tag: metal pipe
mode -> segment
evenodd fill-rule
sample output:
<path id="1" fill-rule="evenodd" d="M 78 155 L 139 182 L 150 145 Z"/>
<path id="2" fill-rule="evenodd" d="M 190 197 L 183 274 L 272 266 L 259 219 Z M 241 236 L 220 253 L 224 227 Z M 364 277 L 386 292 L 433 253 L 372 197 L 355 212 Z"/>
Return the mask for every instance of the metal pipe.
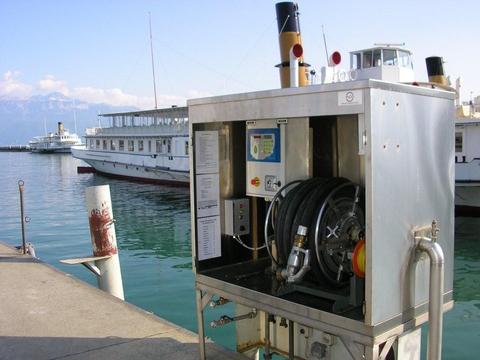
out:
<path id="1" fill-rule="evenodd" d="M 430 260 L 429 298 L 429 326 L 428 345 L 427 356 L 428 360 L 441 360 L 442 340 L 443 312 L 444 269 L 444 255 L 441 246 L 427 237 L 415 237 L 418 250 L 424 252 L 429 256 Z"/>
<path id="2" fill-rule="evenodd" d="M 98 268 L 101 276 L 97 276 L 98 287 L 114 296 L 124 300 L 124 295 L 122 279 L 118 253 L 113 215 L 111 201 L 109 184 L 108 185 L 86 187 L 86 201 L 89 220 L 91 240 L 93 249 L 93 255 L 96 257 L 107 257 L 101 259 L 95 260 L 95 264 Z"/>
<path id="3" fill-rule="evenodd" d="M 295 47 L 302 47 L 298 44 L 294 44 L 296 45 L 292 46 L 289 52 L 290 70 L 290 87 L 299 87 L 299 58 L 301 54 L 297 56 L 297 54 L 294 50 Z"/>
<path id="4" fill-rule="evenodd" d="M 265 323 L 264 321 L 265 327 L 265 333 L 264 344 L 265 342 L 264 349 L 264 358 L 265 360 L 269 360 L 271 359 L 270 348 L 270 322 L 269 318 L 270 314 L 267 312 L 265 312 Z"/>
<path id="5" fill-rule="evenodd" d="M 291 320 L 289 320 L 289 326 L 288 324 L 289 332 L 289 360 L 294 360 L 294 322 Z"/>
<path id="6" fill-rule="evenodd" d="M 252 319 L 256 317 L 257 315 L 257 309 L 253 308 L 251 312 L 245 314 L 232 317 L 225 315 L 221 315 L 220 319 L 211 321 L 210 324 L 211 327 L 214 328 L 220 327 L 230 323 L 246 319 Z"/>
<path id="7" fill-rule="evenodd" d="M 21 222 L 22 242 L 22 253 L 26 255 L 26 246 L 25 231 L 25 227 L 24 206 L 24 201 L 23 197 L 24 189 L 24 181 L 19 179 L 18 183 L 20 198 L 20 202 Z"/>

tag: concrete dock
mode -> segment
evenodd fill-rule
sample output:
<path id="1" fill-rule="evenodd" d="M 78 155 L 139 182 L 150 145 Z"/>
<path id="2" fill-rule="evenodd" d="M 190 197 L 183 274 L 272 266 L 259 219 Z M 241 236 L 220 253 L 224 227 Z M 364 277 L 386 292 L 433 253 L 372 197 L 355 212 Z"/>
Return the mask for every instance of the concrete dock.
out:
<path id="1" fill-rule="evenodd" d="M 183 359 L 199 359 L 197 335 L 134 306 L 120 300 L 46 264 L 27 255 L 22 255 L 12 248 L 0 243 L 0 359 Z M 245 359 L 245 357 L 212 343 L 207 343 L 207 359 Z"/>

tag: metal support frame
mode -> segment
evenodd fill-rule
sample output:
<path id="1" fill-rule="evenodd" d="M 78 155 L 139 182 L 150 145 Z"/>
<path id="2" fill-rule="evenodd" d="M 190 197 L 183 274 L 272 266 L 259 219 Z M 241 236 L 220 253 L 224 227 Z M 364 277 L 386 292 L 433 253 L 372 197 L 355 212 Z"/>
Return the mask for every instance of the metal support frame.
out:
<path id="1" fill-rule="evenodd" d="M 203 311 L 209 303 L 213 296 L 204 291 L 197 289 L 196 292 L 196 297 L 197 319 L 197 323 L 199 340 L 199 344 L 200 360 L 206 360 L 205 332 L 204 325 L 204 315 Z"/>
<path id="2" fill-rule="evenodd" d="M 396 339 L 398 338 L 396 337 L 391 337 L 385 342 L 383 347 L 382 350 L 379 355 L 378 360 L 385 360 Z"/>

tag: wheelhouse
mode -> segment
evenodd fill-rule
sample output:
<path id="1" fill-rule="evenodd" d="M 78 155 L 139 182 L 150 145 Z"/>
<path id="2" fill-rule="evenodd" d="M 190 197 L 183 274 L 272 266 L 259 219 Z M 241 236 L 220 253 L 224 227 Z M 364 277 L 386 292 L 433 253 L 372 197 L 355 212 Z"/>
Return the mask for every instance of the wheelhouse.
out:
<path id="1" fill-rule="evenodd" d="M 350 52 L 350 61 L 352 72 L 356 73 L 356 79 L 374 79 L 395 82 L 410 82 L 414 81 L 414 77 L 412 57 L 412 53 L 405 49 L 399 47 L 387 46 L 379 46 L 377 47 Z"/>

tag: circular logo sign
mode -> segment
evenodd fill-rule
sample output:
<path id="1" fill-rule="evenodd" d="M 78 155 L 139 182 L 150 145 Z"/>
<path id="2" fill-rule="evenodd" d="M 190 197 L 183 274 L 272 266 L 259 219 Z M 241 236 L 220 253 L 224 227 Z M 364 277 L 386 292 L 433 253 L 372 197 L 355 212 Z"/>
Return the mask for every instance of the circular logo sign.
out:
<path id="1" fill-rule="evenodd" d="M 354 96 L 353 92 L 349 91 L 350 92 L 347 92 L 345 97 L 347 102 L 349 102 L 349 103 L 353 101 L 354 100 Z"/>

